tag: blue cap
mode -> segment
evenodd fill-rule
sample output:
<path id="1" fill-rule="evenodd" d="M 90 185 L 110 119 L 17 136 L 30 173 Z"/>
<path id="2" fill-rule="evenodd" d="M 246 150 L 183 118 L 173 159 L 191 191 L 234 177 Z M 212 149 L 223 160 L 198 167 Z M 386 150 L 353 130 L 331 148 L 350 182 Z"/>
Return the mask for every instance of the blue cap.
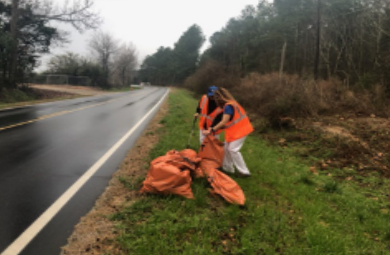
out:
<path id="1" fill-rule="evenodd" d="M 218 89 L 218 87 L 214 86 L 210 86 L 212 87 L 209 87 L 207 95 L 208 97 L 213 96 L 214 96 L 214 91 Z"/>

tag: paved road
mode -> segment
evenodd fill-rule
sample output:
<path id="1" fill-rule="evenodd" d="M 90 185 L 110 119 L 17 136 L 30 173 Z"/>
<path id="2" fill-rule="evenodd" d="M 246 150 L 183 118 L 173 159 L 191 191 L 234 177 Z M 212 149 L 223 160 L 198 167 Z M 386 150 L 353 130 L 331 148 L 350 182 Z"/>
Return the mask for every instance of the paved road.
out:
<path id="1" fill-rule="evenodd" d="M 55 202 L 82 176 L 126 134 L 131 134 L 113 155 L 104 162 L 87 182 L 82 187 L 32 240 L 23 250 L 20 254 L 38 255 L 59 254 L 61 246 L 65 245 L 67 237 L 72 233 L 74 225 L 91 209 L 95 201 L 104 190 L 113 174 L 120 164 L 127 152 L 132 146 L 156 111 L 150 112 L 167 92 L 165 88 L 150 87 L 140 90 L 123 93 L 118 93 L 95 97 L 82 98 L 51 103 L 4 111 L 0 111 L 0 253 L 8 247 L 27 229 Z M 136 126 L 144 116 L 150 113 L 140 126 Z M 128 133 L 135 126 L 137 128 Z"/>

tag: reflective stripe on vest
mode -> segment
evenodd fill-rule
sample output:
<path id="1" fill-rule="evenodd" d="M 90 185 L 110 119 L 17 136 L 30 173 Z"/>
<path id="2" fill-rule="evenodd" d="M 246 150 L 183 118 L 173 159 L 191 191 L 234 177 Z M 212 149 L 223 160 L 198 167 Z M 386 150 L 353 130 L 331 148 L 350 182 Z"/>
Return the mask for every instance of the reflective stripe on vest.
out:
<path id="1" fill-rule="evenodd" d="M 237 113 L 238 113 L 240 117 L 237 119 L 233 121 L 228 125 L 225 125 L 225 129 L 230 127 L 235 124 L 241 121 L 248 116 L 246 114 L 242 114 L 242 113 L 239 108 L 236 104 L 231 104 L 235 109 Z"/>
<path id="2" fill-rule="evenodd" d="M 225 126 L 225 141 L 227 142 L 231 142 L 246 136 L 252 132 L 254 130 L 248 118 L 244 109 L 235 101 L 231 100 L 226 103 L 225 106 L 227 105 L 231 105 L 235 110 L 236 111 L 233 116 L 232 120 L 228 122 Z"/>
<path id="3" fill-rule="evenodd" d="M 208 119 L 213 120 L 213 118 L 207 115 L 201 114 L 199 114 L 200 116 Z"/>
<path id="4" fill-rule="evenodd" d="M 199 116 L 200 116 L 199 124 L 199 128 L 202 129 L 205 121 L 206 121 L 207 117 L 207 115 L 203 113 L 205 108 L 206 106 L 207 108 L 207 103 L 205 103 L 209 100 L 208 99 L 206 95 L 203 95 L 200 103 L 200 112 Z"/>
<path id="5" fill-rule="evenodd" d="M 206 102 L 207 101 L 208 101 L 207 95 L 206 97 L 205 94 L 202 98 L 202 103 L 200 107 L 201 111 L 202 111 L 205 106 Z"/>
<path id="6" fill-rule="evenodd" d="M 206 123 L 206 127 L 209 128 L 212 124 L 217 115 L 222 112 L 222 109 L 218 107 L 209 115 L 207 115 L 208 108 L 208 104 L 210 99 L 205 95 L 204 95 L 200 104 L 200 114 L 199 114 L 201 117 L 199 123 L 200 130 L 204 128 L 205 121 Z M 223 131 L 221 130 L 219 131 L 216 132 L 219 133 Z"/>

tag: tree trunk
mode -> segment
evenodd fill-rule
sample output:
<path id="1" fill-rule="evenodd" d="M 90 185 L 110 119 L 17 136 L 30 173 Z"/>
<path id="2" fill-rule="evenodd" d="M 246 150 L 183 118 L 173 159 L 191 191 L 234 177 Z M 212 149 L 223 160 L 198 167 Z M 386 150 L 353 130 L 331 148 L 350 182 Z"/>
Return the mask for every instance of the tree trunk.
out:
<path id="1" fill-rule="evenodd" d="M 317 18 L 317 33 L 316 50 L 314 68 L 314 77 L 316 81 L 318 78 L 319 67 L 320 53 L 320 43 L 321 37 L 320 39 L 321 33 L 321 0 L 316 0 L 318 1 Z"/>
<path id="2" fill-rule="evenodd" d="M 281 57 L 281 62 L 280 66 L 279 75 L 280 80 L 281 80 L 283 75 L 283 71 L 285 59 L 285 55 L 287 43 L 286 40 L 283 45 Z"/>
<path id="3" fill-rule="evenodd" d="M 19 9 L 19 0 L 12 0 L 12 11 L 10 29 L 13 45 L 10 58 L 9 73 L 9 82 L 8 86 L 12 87 L 16 87 L 16 80 L 17 64 L 18 54 L 17 56 L 18 42 L 18 31 Z"/>

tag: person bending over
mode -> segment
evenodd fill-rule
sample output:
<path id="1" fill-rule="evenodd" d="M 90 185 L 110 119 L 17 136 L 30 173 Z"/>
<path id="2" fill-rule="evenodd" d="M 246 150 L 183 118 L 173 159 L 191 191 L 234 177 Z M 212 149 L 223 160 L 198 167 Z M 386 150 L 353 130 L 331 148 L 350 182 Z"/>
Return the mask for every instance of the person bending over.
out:
<path id="1" fill-rule="evenodd" d="M 207 94 L 203 95 L 199 103 L 194 117 L 199 117 L 199 127 L 200 131 L 199 133 L 200 143 L 202 144 L 205 137 L 203 131 L 207 130 L 212 127 L 216 124 L 216 120 L 221 119 L 222 114 L 222 110 L 216 103 L 214 99 L 214 91 L 218 89 L 216 86 L 211 86 L 208 90 Z M 219 134 L 223 131 L 221 130 L 213 134 L 219 139 Z"/>
<path id="2" fill-rule="evenodd" d="M 225 132 L 225 154 L 223 162 L 223 169 L 228 172 L 233 173 L 235 172 L 234 166 L 238 170 L 238 174 L 243 177 L 250 177 L 250 172 L 240 152 L 241 147 L 242 147 L 247 136 L 254 130 L 245 111 L 242 107 L 225 88 L 219 88 L 214 91 L 214 98 L 218 106 L 223 109 L 223 113 L 222 120 L 217 124 L 215 126 L 203 131 L 203 135 L 207 135 L 211 133 L 215 133 L 223 129 Z"/>

